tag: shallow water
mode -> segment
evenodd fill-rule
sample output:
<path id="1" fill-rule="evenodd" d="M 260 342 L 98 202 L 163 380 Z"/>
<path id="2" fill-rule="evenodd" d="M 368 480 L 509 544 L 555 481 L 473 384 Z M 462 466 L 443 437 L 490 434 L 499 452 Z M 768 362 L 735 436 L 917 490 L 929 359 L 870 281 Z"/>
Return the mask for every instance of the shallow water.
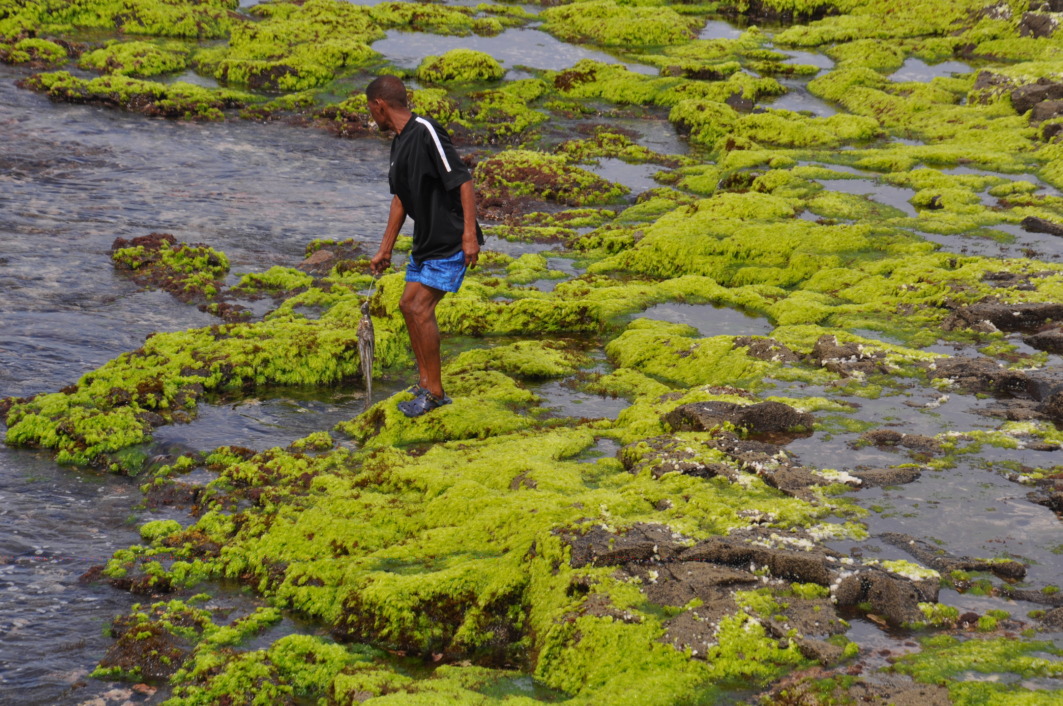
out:
<path id="1" fill-rule="evenodd" d="M 900 187 L 881 183 L 872 179 L 824 179 L 818 181 L 826 190 L 868 197 L 871 200 L 898 209 L 908 216 L 917 217 L 918 213 L 914 206 L 909 201 L 914 195 L 916 190 L 905 187 Z"/>
<path id="2" fill-rule="evenodd" d="M 321 132 L 277 124 L 229 123 L 204 125 L 151 120 L 99 108 L 56 104 L 13 86 L 17 71 L 0 65 L 0 269 L 5 295 L 0 301 L 0 397 L 54 391 L 141 342 L 149 333 L 210 325 L 217 320 L 158 292 L 139 292 L 109 264 L 112 239 L 166 231 L 185 241 L 206 243 L 227 253 L 236 273 L 300 261 L 307 240 L 354 237 L 374 246 L 384 226 L 389 198 L 384 174 L 389 144 L 383 139 L 341 141 Z M 137 540 L 136 525 L 161 515 L 137 509 L 141 497 L 136 480 L 57 467 L 49 454 L 0 447 L 0 595 L 21 601 L 0 613 L 0 700 L 15 693 L 19 704 L 81 703 L 114 687 L 84 677 L 113 641 L 101 634 L 110 619 L 140 599 L 102 585 L 79 585 L 77 576 Z M 1005 479 L 1000 460 L 1048 465 L 1053 454 L 988 449 L 947 471 L 932 471 L 904 488 L 866 489 L 851 495 L 862 506 L 876 508 L 866 520 L 872 536 L 867 542 L 841 541 L 838 548 L 860 547 L 866 557 L 907 558 L 902 551 L 874 539 L 881 532 L 898 531 L 941 542 L 956 555 L 1019 557 L 1032 563 L 1027 584 L 1063 584 L 1063 567 L 1057 557 L 1059 518 L 1024 497 L 1029 488 Z M 325 393 L 285 391 L 201 406 L 196 421 L 159 429 L 149 448 L 158 453 L 231 444 L 260 449 L 287 443 L 355 415 L 362 407 L 361 389 L 340 389 Z M 451 37 L 393 32 L 373 46 L 401 67 L 414 68 L 424 56 L 460 46 L 488 51 L 513 72 L 520 66 L 557 70 L 588 57 L 617 64 L 612 55 L 566 44 L 539 30 L 524 28 L 493 37 Z M 999 422 L 973 413 L 992 402 L 955 394 L 939 404 L 940 392 L 917 388 L 910 397 L 850 398 L 860 406 L 851 416 L 913 433 L 996 428 Z M 904 451 L 850 446 L 859 433 L 818 433 L 787 445 L 805 464 L 843 470 L 909 462 Z M 770 321 L 712 305 L 659 304 L 637 315 L 696 326 L 702 336 L 771 334 Z M 964 236 L 925 236 L 947 248 L 957 243 L 980 254 L 1010 258 L 1032 248 L 1045 260 L 1063 258 L 1063 239 L 997 225 L 1014 243 Z M 615 418 L 628 402 L 581 392 L 566 381 L 549 381 L 532 388 L 558 416 Z M 914 216 L 910 189 L 881 184 L 868 178 L 823 180 L 824 187 L 869 197 Z M 650 120 L 610 120 L 639 134 L 639 143 L 664 153 L 686 154 L 689 144 L 660 116 Z M 650 175 L 660 167 L 603 160 L 599 173 L 639 191 L 656 186 Z M 836 109 L 806 92 L 803 80 L 785 79 L 789 92 L 769 105 L 826 116 Z M 971 68 L 957 61 L 931 66 L 910 59 L 892 80 L 926 80 Z M 1005 606 L 1019 618 L 1033 607 L 943 591 L 942 601 L 980 612 Z M 866 646 L 898 649 L 900 641 L 857 619 L 849 635 Z M 487 247 L 514 255 L 559 250 L 557 244 L 511 243 L 489 238 Z M 701 38 L 737 38 L 742 30 L 716 20 L 707 22 Z M 834 62 L 819 53 L 788 51 L 789 61 L 830 69 Z M 616 454 L 618 444 L 600 438 L 582 461 Z M 308 628 L 287 619 L 258 640 Z M 572 259 L 550 256 L 549 267 L 578 273 Z M 409 382 L 378 380 L 377 399 Z M 779 394 L 825 394 L 812 387 L 780 386 Z M 209 86 L 210 80 L 190 74 L 176 78 Z M 641 73 L 657 73 L 651 67 L 627 64 Z M 858 169 L 831 167 L 864 176 Z"/>
<path id="3" fill-rule="evenodd" d="M 112 240 L 168 231 L 181 240 L 206 243 L 227 253 L 236 272 L 301 261 L 306 242 L 316 237 L 375 239 L 383 229 L 389 198 L 384 172 L 388 146 L 384 139 L 342 142 L 318 131 L 238 122 L 202 125 L 153 120 L 92 107 L 59 105 L 13 86 L 14 70 L 0 66 L 0 166 L 0 262 L 5 294 L 1 301 L 0 398 L 55 391 L 122 352 L 139 347 L 148 333 L 214 324 L 217 320 L 160 292 L 141 292 L 110 265 L 109 252 Z M 0 623 L 0 694 L 17 694 L 18 704 L 76 703 L 121 688 L 85 677 L 112 642 L 101 633 L 110 620 L 141 598 L 101 585 L 81 585 L 76 578 L 115 551 L 138 541 L 140 491 L 135 480 L 57 467 L 49 453 L 37 453 L 0 446 L 0 515 L 0 595 L 20 598 L 18 610 L 4 609 Z M 330 410 L 307 414 L 276 400 L 256 414 L 244 409 L 225 416 L 204 405 L 199 422 L 160 429 L 158 447 L 181 445 L 205 450 L 237 439 L 269 446 L 306 435 L 298 420 L 318 416 L 313 429 Z"/>
<path id="4" fill-rule="evenodd" d="M 828 117 L 837 113 L 837 109 L 827 102 L 811 94 L 807 88 L 807 80 L 787 78 L 780 78 L 778 82 L 785 87 L 788 92 L 764 103 L 765 107 L 802 113 L 808 113 L 817 117 Z"/>
<path id="5" fill-rule="evenodd" d="M 932 65 L 928 64 L 924 61 L 915 57 L 909 57 L 898 70 L 889 77 L 893 82 L 928 82 L 936 78 L 946 78 L 955 75 L 969 73 L 974 70 L 971 66 L 963 62 L 951 60 Z"/>
<path id="6" fill-rule="evenodd" d="M 720 336 L 767 335 L 775 328 L 766 318 L 748 314 L 735 309 L 704 304 L 661 303 L 650 307 L 634 317 L 651 319 L 694 326 L 702 337 Z"/>
<path id="7" fill-rule="evenodd" d="M 663 168 L 654 164 L 630 164 L 618 158 L 601 158 L 597 164 L 580 165 L 585 169 L 594 173 L 600 177 L 609 181 L 621 184 L 630 190 L 629 198 L 637 197 L 642 192 L 661 186 L 652 177 Z"/>
<path id="8" fill-rule="evenodd" d="M 442 54 L 453 49 L 463 48 L 486 52 L 495 58 L 504 68 L 511 69 L 518 66 L 555 71 L 565 69 L 586 58 L 610 64 L 622 64 L 634 72 L 649 75 L 658 74 L 656 68 L 633 62 L 623 61 L 607 53 L 566 43 L 541 30 L 531 27 L 508 29 L 495 36 L 444 36 L 418 32 L 389 31 L 386 38 L 373 43 L 371 47 L 397 66 L 410 69 L 416 68 L 426 56 Z"/>

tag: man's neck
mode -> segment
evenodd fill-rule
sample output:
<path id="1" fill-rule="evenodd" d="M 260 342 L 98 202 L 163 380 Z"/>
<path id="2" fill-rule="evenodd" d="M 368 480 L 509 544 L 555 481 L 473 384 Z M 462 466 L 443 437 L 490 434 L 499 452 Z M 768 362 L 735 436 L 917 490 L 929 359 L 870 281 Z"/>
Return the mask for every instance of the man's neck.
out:
<path id="1" fill-rule="evenodd" d="M 408 110 L 392 115 L 392 126 L 397 134 L 401 134 L 406 125 L 412 117 L 411 111 Z"/>

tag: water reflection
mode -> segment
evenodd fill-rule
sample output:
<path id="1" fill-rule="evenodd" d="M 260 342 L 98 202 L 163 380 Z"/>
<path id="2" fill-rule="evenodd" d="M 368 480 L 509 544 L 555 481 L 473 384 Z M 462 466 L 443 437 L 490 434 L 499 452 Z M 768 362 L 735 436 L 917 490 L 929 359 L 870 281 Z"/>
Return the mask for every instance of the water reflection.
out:
<path id="1" fill-rule="evenodd" d="M 380 53 L 389 61 L 402 68 L 415 69 L 428 55 L 440 55 L 453 49 L 471 49 L 491 54 L 504 68 L 511 69 L 517 65 L 536 69 L 559 71 L 570 67 L 582 59 L 590 59 L 610 64 L 622 64 L 632 71 L 647 75 L 657 75 L 656 68 L 632 62 L 622 61 L 607 53 L 565 43 L 536 28 L 513 28 L 491 37 L 477 36 L 446 36 L 395 30 L 388 31 L 386 38 L 373 43 L 372 48 Z"/>
<path id="2" fill-rule="evenodd" d="M 703 338 L 724 335 L 736 336 L 745 335 L 767 335 L 775 328 L 767 319 L 729 308 L 705 304 L 662 303 L 650 307 L 636 316 L 640 317 L 693 326 Z"/>
<path id="3" fill-rule="evenodd" d="M 958 61 L 947 61 L 932 65 L 928 64 L 922 60 L 915 57 L 909 57 L 900 68 L 889 77 L 893 82 L 928 82 L 935 78 L 943 77 L 947 78 L 955 74 L 964 74 L 969 73 L 974 70 L 968 64 Z"/>

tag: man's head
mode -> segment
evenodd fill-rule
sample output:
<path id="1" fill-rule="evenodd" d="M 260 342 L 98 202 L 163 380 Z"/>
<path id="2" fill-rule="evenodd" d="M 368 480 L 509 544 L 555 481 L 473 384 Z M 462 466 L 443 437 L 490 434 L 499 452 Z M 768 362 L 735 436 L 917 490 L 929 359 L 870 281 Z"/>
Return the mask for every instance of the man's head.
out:
<path id="1" fill-rule="evenodd" d="M 381 130 L 396 129 L 395 117 L 409 113 L 406 88 L 400 79 L 392 75 L 382 75 L 373 80 L 366 89 L 367 104 L 372 117 Z"/>

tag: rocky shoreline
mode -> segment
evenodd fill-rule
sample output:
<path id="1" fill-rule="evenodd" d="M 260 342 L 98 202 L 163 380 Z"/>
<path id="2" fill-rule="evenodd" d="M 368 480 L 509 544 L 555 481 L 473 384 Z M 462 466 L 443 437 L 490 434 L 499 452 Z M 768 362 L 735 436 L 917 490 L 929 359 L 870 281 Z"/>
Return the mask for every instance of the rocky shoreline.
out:
<path id="1" fill-rule="evenodd" d="M 630 5 L 603 0 L 531 8 L 384 2 L 368 8 L 332 0 L 263 3 L 243 10 L 228 0 L 201 2 L 23 0 L 0 8 L 0 61 L 27 67 L 20 85 L 53 98 L 181 120 L 281 120 L 355 139 L 376 139 L 359 88 L 375 71 L 396 70 L 412 82 L 414 106 L 447 124 L 467 147 L 488 231 L 525 251 L 486 253 L 460 293 L 439 305 L 441 329 L 476 341 L 445 360 L 444 379 L 454 404 L 412 421 L 395 411 L 400 392 L 335 427 L 268 451 L 229 446 L 157 459 L 150 446 L 153 429 L 194 420 L 201 405 L 271 386 L 328 389 L 360 379 L 355 329 L 371 278 L 360 242 L 319 239 L 307 245 L 304 260 L 227 280 L 231 265 L 223 252 L 159 232 L 113 243 L 116 272 L 219 317 L 216 326 L 157 334 L 60 391 L 0 401 L 7 444 L 53 450 L 59 463 L 139 476 L 146 505 L 181 514 L 141 526 L 142 540 L 82 577 L 142 596 L 145 602 L 116 620 L 95 676 L 166 685 L 169 704 L 224 703 L 764 703 L 1061 704 L 1063 595 L 1035 563 L 1009 552 L 963 557 L 940 538 L 894 531 L 874 534 L 862 494 L 950 472 L 986 452 L 1021 450 L 1038 462 L 1003 465 L 1035 511 L 1063 513 L 1063 365 L 1063 266 L 1035 250 L 1016 258 L 986 258 L 927 238 L 1004 239 L 1008 228 L 1054 236 L 1063 231 L 1063 155 L 1059 148 L 1057 8 L 1011 3 L 877 0 Z M 486 53 L 465 48 L 427 57 L 416 71 L 392 66 L 372 48 L 390 30 L 492 36 L 533 25 L 564 41 L 607 49 L 656 73 L 586 58 L 563 70 L 510 70 Z M 638 316 L 653 305 L 674 302 L 731 307 L 771 321 L 772 335 L 706 335 L 691 326 Z M 389 273 L 371 295 L 379 365 L 394 376 L 410 371 L 411 358 L 397 305 L 403 276 Z M 615 419 L 557 414 L 534 389 L 545 380 L 630 403 Z M 892 454 L 893 464 L 806 464 L 792 446 L 843 437 L 854 458 L 865 448 Z M 622 121 L 667 120 L 688 142 L 684 155 L 656 152 Z M 841 112 L 825 116 L 771 108 L 795 77 Z M 972 71 L 922 82 L 890 80 L 911 59 L 971 61 Z M 857 411 L 881 397 L 910 397 L 926 432 Z M 655 188 L 638 193 L 598 173 L 604 160 L 656 167 Z M 987 400 L 975 412 L 986 426 L 950 428 L 932 416 L 950 397 Z M 718 13 L 743 23 L 786 23 L 769 31 L 749 25 L 736 39 L 699 39 L 699 28 Z M 883 656 L 851 636 L 857 620 L 903 638 L 905 648 Z M 827 186 L 860 180 L 906 190 L 903 207 Z M 235 611 L 217 594 L 218 585 L 243 587 L 256 605 Z M 907 557 L 883 559 L 839 547 L 869 539 Z M 830 70 L 792 60 L 786 51 L 820 51 L 834 62 Z M 317 629 L 275 637 L 270 631 L 287 614 Z M 182 71 L 218 82 L 218 88 L 156 80 Z M 984 595 L 987 608 L 960 611 L 950 599 Z M 252 312 L 263 298 L 273 303 L 265 317 Z"/>

